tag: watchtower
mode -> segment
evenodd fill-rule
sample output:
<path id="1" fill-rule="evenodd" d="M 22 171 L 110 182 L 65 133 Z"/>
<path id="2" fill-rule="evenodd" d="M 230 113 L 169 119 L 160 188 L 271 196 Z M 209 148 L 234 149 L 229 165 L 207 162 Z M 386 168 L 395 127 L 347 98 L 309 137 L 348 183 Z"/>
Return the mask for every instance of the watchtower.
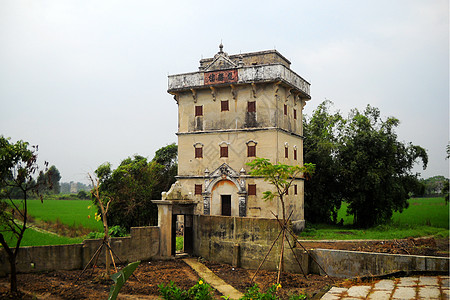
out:
<path id="1" fill-rule="evenodd" d="M 303 165 L 302 111 L 305 104 L 311 98 L 309 94 L 310 84 L 290 69 L 290 61 L 275 50 L 229 55 L 224 52 L 222 43 L 218 53 L 212 58 L 201 59 L 198 72 L 173 75 L 168 77 L 168 92 L 173 95 L 178 105 L 178 185 L 184 199 L 195 200 L 194 214 L 273 218 L 272 212 L 281 216 L 281 209 L 277 201 L 267 202 L 262 201 L 262 192 L 274 188 L 261 178 L 248 175 L 250 168 L 245 164 L 257 157 L 269 158 L 272 163 L 280 162 L 291 165 Z M 293 213 L 291 218 L 296 229 L 300 229 L 304 226 L 303 199 L 304 183 L 302 178 L 296 178 L 286 198 L 286 207 Z"/>

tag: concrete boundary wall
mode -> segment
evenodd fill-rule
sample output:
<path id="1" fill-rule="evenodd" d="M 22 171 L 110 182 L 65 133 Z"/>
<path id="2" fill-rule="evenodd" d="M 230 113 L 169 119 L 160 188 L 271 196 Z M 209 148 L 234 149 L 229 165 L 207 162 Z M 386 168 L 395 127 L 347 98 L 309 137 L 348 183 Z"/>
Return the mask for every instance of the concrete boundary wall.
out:
<path id="1" fill-rule="evenodd" d="M 260 263 L 278 234 L 279 230 L 277 221 L 273 219 L 214 216 L 194 216 L 194 254 L 215 262 L 226 263 L 249 269 L 257 269 Z M 299 247 L 294 249 L 305 273 L 324 274 L 313 260 L 315 260 L 323 267 L 328 275 L 338 277 L 351 277 L 377 275 L 382 275 L 398 271 L 421 271 L 448 272 L 450 259 L 445 257 L 418 256 L 336 250 L 328 249 L 315 249 L 310 251 L 311 257 Z M 278 269 L 281 241 L 277 241 L 267 260 L 261 268 L 274 271 Z M 285 253 L 284 270 L 292 272 L 301 273 L 301 271 L 295 258 L 285 241 Z"/>
<path id="2" fill-rule="evenodd" d="M 48 246 L 43 246 L 21 247 L 18 254 L 17 261 L 17 271 L 26 273 L 56 270 L 65 270 L 82 269 L 87 264 L 102 242 L 102 239 L 89 239 L 80 244 Z M 111 238 L 111 247 L 122 262 L 130 262 L 140 260 L 149 260 L 153 258 L 159 258 L 159 250 L 160 236 L 159 227 L 132 227 L 129 237 Z M 0 248 L 0 276 L 4 276 L 9 273 L 10 269 L 8 258 L 4 249 Z M 105 253 L 103 249 L 99 259 L 100 264 L 104 262 Z"/>
<path id="3" fill-rule="evenodd" d="M 195 215 L 194 218 L 194 254 L 205 258 L 212 261 L 230 264 L 248 269 L 257 269 L 273 242 L 277 238 L 279 231 L 279 226 L 276 219 L 255 218 Z M 281 237 L 273 248 L 262 268 L 266 270 L 277 270 L 279 263 L 279 257 L 281 245 Z M 291 272 L 301 272 L 293 254 L 289 248 L 288 243 L 285 241 L 285 247 L 284 270 Z M 304 252 L 295 247 L 295 252 L 303 269 L 308 272 L 308 257 Z"/>
<path id="4" fill-rule="evenodd" d="M 440 272 L 448 272 L 450 259 L 446 257 L 419 256 L 364 252 L 324 249 L 316 249 L 311 251 L 314 258 L 325 270 L 329 276 L 342 277 L 351 277 L 377 275 L 382 275 L 398 271 L 417 271 Z M 309 272 L 317 274 L 323 274 L 317 265 L 311 258 L 309 261 Z"/>

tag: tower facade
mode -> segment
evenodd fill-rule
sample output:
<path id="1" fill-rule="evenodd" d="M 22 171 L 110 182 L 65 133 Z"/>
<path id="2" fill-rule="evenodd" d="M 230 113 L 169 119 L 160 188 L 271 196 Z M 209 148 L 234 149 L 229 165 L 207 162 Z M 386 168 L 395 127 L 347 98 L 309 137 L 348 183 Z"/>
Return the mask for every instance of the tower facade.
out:
<path id="1" fill-rule="evenodd" d="M 276 199 L 265 202 L 262 198 L 263 192 L 275 188 L 261 178 L 248 175 L 250 168 L 245 164 L 258 157 L 268 158 L 273 163 L 279 162 L 290 165 L 303 165 L 302 111 L 306 101 L 310 100 L 309 90 L 310 84 L 290 69 L 290 62 L 275 50 L 229 55 L 222 50 L 224 46 L 220 45 L 220 50 L 214 57 L 200 60 L 199 71 L 169 76 L 168 92 L 173 95 L 178 105 L 178 187 L 185 198 L 196 201 L 195 214 L 274 218 L 273 214 L 281 215 L 281 207 Z M 285 200 L 288 213 L 293 212 L 291 218 L 296 229 L 300 229 L 304 226 L 303 199 L 304 183 L 302 178 L 296 178 Z"/>

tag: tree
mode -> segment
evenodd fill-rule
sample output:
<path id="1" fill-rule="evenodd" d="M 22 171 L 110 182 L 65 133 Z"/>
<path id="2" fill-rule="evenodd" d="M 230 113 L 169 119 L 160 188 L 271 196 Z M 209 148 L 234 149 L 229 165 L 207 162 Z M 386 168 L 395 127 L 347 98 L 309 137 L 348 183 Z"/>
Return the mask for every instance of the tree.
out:
<path id="1" fill-rule="evenodd" d="M 174 143 L 158 149 L 155 153 L 155 156 L 152 161 L 164 167 L 163 168 L 159 175 L 158 183 L 155 188 L 153 195 L 155 198 L 153 199 L 158 199 L 161 197 L 161 193 L 169 190 L 171 186 L 176 180 L 177 171 L 178 167 L 177 162 L 178 162 L 177 158 L 178 150 L 177 145 Z"/>
<path id="2" fill-rule="evenodd" d="M 394 129 L 400 124 L 398 119 L 391 117 L 381 121 L 379 110 L 368 105 L 363 114 L 354 108 L 347 121 L 344 134 L 341 139 L 338 156 L 341 166 L 344 200 L 349 204 L 347 212 L 354 216 L 354 224 L 360 227 L 369 227 L 390 220 L 393 211 L 401 211 L 409 206 L 407 200 L 412 192 L 416 191 L 420 186 L 417 175 L 410 173 L 417 159 L 422 159 L 424 170 L 427 165 L 428 159 L 426 151 L 420 146 L 398 142 Z"/>
<path id="3" fill-rule="evenodd" d="M 315 165 L 306 162 L 303 166 L 296 165 L 292 166 L 280 163 L 274 164 L 270 163 L 269 159 L 261 158 L 256 158 L 251 162 L 246 164 L 251 167 L 250 175 L 261 176 L 275 187 L 275 191 L 271 190 L 263 192 L 263 200 L 273 200 L 274 198 L 278 198 L 281 204 L 282 212 L 282 219 L 279 221 L 279 217 L 272 212 L 279 222 L 280 230 L 279 234 L 273 243 L 269 251 L 252 278 L 252 281 L 262 265 L 271 251 L 273 246 L 281 235 L 281 240 L 280 259 L 278 271 L 277 284 L 279 284 L 283 264 L 284 250 L 284 243 L 286 240 L 298 263 L 298 259 L 289 240 L 289 234 L 294 235 L 287 227 L 288 222 L 292 212 L 286 212 L 284 197 L 287 193 L 294 180 L 301 178 L 309 178 L 314 171 Z M 306 278 L 306 274 L 303 270 L 300 263 L 298 264 Z"/>
<path id="4" fill-rule="evenodd" d="M 110 206 L 108 216 L 108 224 L 112 226 L 117 225 L 123 226 L 128 230 L 134 226 L 156 225 L 157 219 L 157 206 L 151 200 L 161 198 L 161 192 L 166 191 L 170 188 L 171 184 L 175 182 L 175 176 L 177 172 L 177 147 L 174 143 L 156 151 L 155 156 L 149 163 L 146 157 L 138 155 L 123 160 L 116 170 L 112 170 L 110 163 L 106 163 L 98 167 L 95 173 L 99 180 L 99 189 L 102 197 L 110 197 L 114 199 Z"/>
<path id="5" fill-rule="evenodd" d="M 340 135 L 345 122 L 341 115 L 337 112 L 333 114 L 329 113 L 329 108 L 332 102 L 328 100 L 321 103 L 310 118 L 305 117 L 303 121 L 304 129 L 303 133 L 304 137 L 304 160 L 315 164 L 314 180 L 305 181 L 305 219 L 314 223 L 337 223 L 337 213 L 340 208 L 343 195 L 342 194 L 341 172 L 338 157 Z"/>
<path id="6" fill-rule="evenodd" d="M 267 191 L 263 192 L 263 198 L 265 201 L 275 199 L 273 198 L 278 198 L 281 203 L 282 213 L 282 219 L 285 220 L 288 215 L 286 214 L 284 198 L 293 182 L 296 179 L 310 176 L 314 171 L 315 165 L 310 163 L 306 163 L 302 166 L 296 165 L 292 166 L 280 163 L 272 164 L 269 159 L 261 158 L 257 158 L 246 164 L 251 167 L 250 175 L 257 176 L 263 176 L 265 181 L 267 181 L 273 185 L 276 191 Z"/>
<path id="7" fill-rule="evenodd" d="M 38 171 L 37 158 L 38 146 L 32 146 L 30 150 L 28 142 L 18 141 L 15 143 L 10 143 L 9 139 L 0 136 L 0 237 L 0 243 L 4 248 L 9 260 L 10 268 L 10 290 L 12 294 L 17 294 L 16 261 L 22 239 L 27 227 L 28 214 L 27 213 L 27 201 L 31 193 L 38 192 L 39 186 L 33 179 L 33 175 Z M 11 192 L 18 190 L 21 192 L 22 197 L 20 201 L 12 201 Z M 7 242 L 6 237 L 3 233 L 10 233 L 14 237 L 15 241 Z"/>
<path id="8" fill-rule="evenodd" d="M 39 190 L 40 193 L 53 194 L 59 194 L 61 189 L 61 186 L 59 182 L 61 178 L 59 170 L 53 165 L 45 172 L 41 171 L 40 171 L 37 179 L 37 183 L 38 183 L 40 187 Z M 44 184 L 44 183 L 48 183 L 49 184 Z"/>

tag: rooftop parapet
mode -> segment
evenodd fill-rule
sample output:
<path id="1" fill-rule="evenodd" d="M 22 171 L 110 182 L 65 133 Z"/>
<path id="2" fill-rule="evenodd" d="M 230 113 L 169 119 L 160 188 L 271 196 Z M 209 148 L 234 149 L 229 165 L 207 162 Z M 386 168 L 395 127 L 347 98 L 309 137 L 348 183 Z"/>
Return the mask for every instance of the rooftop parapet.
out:
<path id="1" fill-rule="evenodd" d="M 208 88 L 210 86 L 236 84 L 265 83 L 263 82 L 281 82 L 297 90 L 302 94 L 304 98 L 310 99 L 310 83 L 285 66 L 280 64 L 263 65 L 248 67 L 244 67 L 232 69 L 206 72 L 197 72 L 173 75 L 169 75 L 168 80 L 168 93 L 175 93 L 187 90 L 194 89 Z"/>
<path id="2" fill-rule="evenodd" d="M 235 85 L 256 83 L 275 82 L 279 82 L 288 86 L 295 90 L 300 94 L 302 98 L 310 99 L 310 84 L 305 80 L 290 69 L 290 62 L 275 50 L 263 51 L 229 56 L 224 51 L 221 43 L 220 50 L 214 57 L 200 60 L 200 66 L 198 72 L 170 75 L 168 77 L 168 92 L 174 94 L 187 90 L 206 88 L 213 86 L 217 86 L 235 84 Z"/>

